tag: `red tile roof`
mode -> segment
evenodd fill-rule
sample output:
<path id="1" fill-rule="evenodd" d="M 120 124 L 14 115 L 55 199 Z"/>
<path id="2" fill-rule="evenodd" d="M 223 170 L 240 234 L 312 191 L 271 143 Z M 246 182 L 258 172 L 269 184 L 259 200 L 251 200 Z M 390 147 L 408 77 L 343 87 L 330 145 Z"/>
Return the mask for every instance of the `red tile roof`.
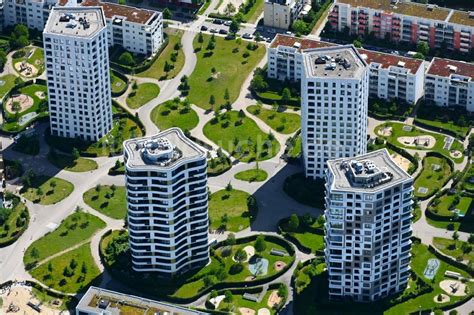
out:
<path id="1" fill-rule="evenodd" d="M 448 77 L 452 74 L 462 75 L 474 79 L 474 64 L 465 62 L 447 59 L 433 58 L 433 59 L 426 73 L 429 74 L 444 77 Z M 456 71 L 452 71 L 448 66 L 453 66 L 457 68 Z"/>
<path id="2" fill-rule="evenodd" d="M 82 2 L 82 6 L 101 6 L 103 9 L 106 18 L 110 19 L 114 17 L 125 17 L 127 21 L 142 24 L 146 24 L 150 19 L 156 12 L 154 11 L 127 6 L 123 5 L 115 4 L 107 2 L 101 2 L 97 0 L 86 0 Z"/>
<path id="3" fill-rule="evenodd" d="M 358 49 L 359 53 L 367 55 L 367 63 L 375 62 L 381 64 L 382 68 L 387 68 L 391 66 L 397 66 L 400 61 L 405 63 L 404 68 L 409 69 L 412 73 L 416 73 L 418 71 L 419 67 L 423 65 L 423 61 L 418 59 L 410 58 L 394 55 L 376 52 L 363 49 Z M 300 43 L 299 50 L 324 47 L 337 46 L 337 44 L 308 39 L 305 39 L 287 35 L 277 34 L 277 35 L 272 42 L 270 48 L 275 48 L 281 46 L 293 47 L 294 43 Z"/>
<path id="4" fill-rule="evenodd" d="M 373 62 L 381 64 L 382 68 L 388 68 L 391 66 L 398 66 L 400 61 L 404 63 L 403 68 L 409 69 L 413 74 L 417 72 L 419 68 L 423 65 L 423 61 L 419 59 L 409 58 L 400 56 L 362 49 L 358 49 L 359 53 L 367 56 L 366 62 L 369 64 Z"/>

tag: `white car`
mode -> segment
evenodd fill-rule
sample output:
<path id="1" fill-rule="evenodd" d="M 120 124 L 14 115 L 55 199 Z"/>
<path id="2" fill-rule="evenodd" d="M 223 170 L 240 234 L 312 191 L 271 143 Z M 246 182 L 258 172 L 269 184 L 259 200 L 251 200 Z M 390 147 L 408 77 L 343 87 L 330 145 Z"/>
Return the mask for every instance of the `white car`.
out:
<path id="1" fill-rule="evenodd" d="M 208 31 L 210 31 L 210 33 L 218 33 L 218 30 L 214 28 L 212 28 Z"/>
<path id="2" fill-rule="evenodd" d="M 226 26 L 230 26 L 232 22 L 233 21 L 228 20 L 224 22 L 225 27 Z"/>
<path id="3" fill-rule="evenodd" d="M 242 38 L 247 39 L 251 39 L 254 37 L 252 35 L 248 33 L 244 33 L 242 36 Z"/>

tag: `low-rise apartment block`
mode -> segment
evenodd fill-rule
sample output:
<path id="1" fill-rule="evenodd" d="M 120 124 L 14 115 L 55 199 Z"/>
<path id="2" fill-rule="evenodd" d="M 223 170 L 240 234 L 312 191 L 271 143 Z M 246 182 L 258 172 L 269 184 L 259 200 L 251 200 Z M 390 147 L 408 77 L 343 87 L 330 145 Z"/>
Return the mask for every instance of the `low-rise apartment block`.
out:
<path id="1" fill-rule="evenodd" d="M 369 77 L 369 96 L 387 100 L 394 99 L 398 99 L 410 103 L 415 103 L 423 96 L 424 78 L 424 64 L 422 60 L 377 52 L 362 49 L 357 50 L 369 65 L 370 76 Z M 336 44 L 278 34 L 273 41 L 267 51 L 268 59 L 268 77 L 281 80 L 286 80 L 297 81 L 301 80 L 303 59 L 303 55 L 310 52 L 316 48 L 337 46 Z"/>
<path id="2" fill-rule="evenodd" d="M 431 63 L 426 73 L 425 84 L 425 100 L 429 103 L 435 104 L 439 106 L 461 106 L 470 112 L 474 112 L 474 64 L 465 62 L 446 59 L 434 58 Z"/>
<path id="3" fill-rule="evenodd" d="M 264 25 L 270 27 L 281 29 L 289 29 L 294 20 L 298 17 L 304 6 L 304 0 L 265 0 L 264 7 Z"/>
<path id="4" fill-rule="evenodd" d="M 411 224 L 412 212 L 413 179 L 392 160 L 387 150 L 383 149 L 352 158 L 345 158 L 329 161 L 326 179 L 325 240 L 325 257 L 328 270 L 329 294 L 332 299 L 342 299 L 351 298 L 357 301 L 370 302 L 404 290 L 407 285 L 410 275 Z"/>
<path id="5" fill-rule="evenodd" d="M 334 0 L 336 1 L 329 15 L 328 19 L 333 29 L 342 32 L 348 29 L 351 34 L 363 36 L 372 33 L 376 38 L 390 40 L 397 42 L 407 42 L 415 45 L 419 42 L 427 42 L 431 48 L 443 48 L 468 53 L 474 46 L 474 12 L 461 11 L 439 7 L 432 4 L 422 4 L 401 0 Z"/>
<path id="6" fill-rule="evenodd" d="M 148 299 L 105 289 L 91 286 L 83 296 L 76 307 L 75 315 L 104 315 L 109 314 L 111 315 L 126 314 L 146 315 L 151 314 L 159 315 L 157 314 L 190 315 L 199 315 L 204 313 L 180 306 Z"/>

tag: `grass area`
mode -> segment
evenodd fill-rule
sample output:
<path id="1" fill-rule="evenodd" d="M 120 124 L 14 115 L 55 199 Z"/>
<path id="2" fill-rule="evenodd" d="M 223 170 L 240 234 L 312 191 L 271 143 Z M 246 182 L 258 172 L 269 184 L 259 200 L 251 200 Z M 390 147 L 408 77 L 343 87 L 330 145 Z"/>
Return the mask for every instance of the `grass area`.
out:
<path id="1" fill-rule="evenodd" d="M 69 251 L 57 257 L 53 258 L 47 262 L 31 270 L 30 273 L 34 278 L 51 288 L 62 292 L 71 293 L 75 293 L 87 288 L 97 281 L 100 275 L 100 271 L 95 263 L 91 253 L 90 243 L 86 243 L 75 249 Z"/>
<path id="2" fill-rule="evenodd" d="M 18 77 L 12 74 L 6 74 L 8 75 L 1 76 L 0 79 L 3 83 L 0 87 L 0 98 L 4 98 L 2 97 L 9 92 L 15 85 L 15 79 Z"/>
<path id="3" fill-rule="evenodd" d="M 279 151 L 280 145 L 273 135 L 264 134 L 253 120 L 245 116 L 244 112 L 231 111 L 219 115 L 219 117 L 213 119 L 205 125 L 203 131 L 205 136 L 228 152 L 234 157 L 243 162 L 247 162 L 257 160 L 266 160 L 275 156 Z"/>
<path id="4" fill-rule="evenodd" d="M 261 106 L 257 105 L 252 105 L 246 109 L 252 114 L 263 120 L 269 126 L 276 131 L 283 134 L 288 134 L 293 133 L 300 128 L 301 123 L 300 115 L 293 113 L 289 113 L 285 111 L 275 110 L 266 109 Z"/>
<path id="5" fill-rule="evenodd" d="M 215 230 L 220 229 L 235 232 L 240 231 L 248 227 L 257 214 L 256 202 L 253 196 L 243 191 L 232 189 L 231 191 L 225 190 L 221 190 L 211 194 L 209 201 L 209 206 L 210 228 Z"/>
<path id="6" fill-rule="evenodd" d="M 443 149 L 446 136 L 440 134 L 428 132 L 423 131 L 413 126 L 411 131 L 407 131 L 403 130 L 404 123 L 385 123 L 380 125 L 375 128 L 375 133 L 380 137 L 385 139 L 394 145 L 400 147 L 411 149 L 416 149 L 434 151 L 442 154 L 446 156 L 446 157 L 450 157 L 450 150 L 457 150 L 463 152 L 464 150 L 463 145 L 459 141 L 455 140 L 452 144 L 449 150 Z M 426 134 L 435 138 L 436 142 L 433 148 L 429 149 L 425 149 L 425 147 L 421 146 L 416 147 L 406 145 L 397 140 L 400 137 L 412 137 L 425 136 Z M 379 131 L 385 127 L 392 127 L 392 132 L 390 136 L 382 137 Z M 455 159 L 451 158 L 455 163 L 460 163 L 463 161 L 463 157 Z"/>
<path id="7" fill-rule="evenodd" d="M 473 116 L 463 108 L 459 107 L 450 108 L 422 103 L 418 108 L 417 113 L 416 120 L 432 127 L 448 130 L 463 138 L 469 132 L 469 126 L 474 123 L 474 116 Z"/>
<path id="8" fill-rule="evenodd" d="M 138 77 L 148 77 L 157 79 L 162 80 L 172 79 L 180 72 L 184 65 L 185 61 L 185 56 L 183 51 L 181 45 L 179 45 L 179 49 L 175 49 L 176 44 L 180 44 L 183 33 L 181 30 L 171 29 L 166 29 L 166 33 L 168 37 L 168 44 L 163 50 L 160 55 L 149 68 L 145 71 L 137 74 Z M 165 65 L 167 62 L 171 68 L 167 73 L 165 70 Z"/>
<path id="9" fill-rule="evenodd" d="M 369 115 L 374 115 L 377 117 L 387 119 L 401 119 L 406 117 L 410 114 L 413 109 L 414 105 L 405 102 L 395 101 L 389 101 L 377 99 L 369 99 L 368 110 Z"/>
<path id="10" fill-rule="evenodd" d="M 208 160 L 207 170 L 208 176 L 217 176 L 227 171 L 232 168 L 232 162 L 222 151 L 220 155 L 218 150 L 218 156 L 210 159 L 211 160 Z"/>
<path id="11" fill-rule="evenodd" d="M 414 195 L 417 197 L 424 197 L 429 196 L 440 189 L 447 181 L 451 174 L 451 170 L 450 166 L 448 162 L 445 158 L 441 158 L 432 156 L 424 157 L 423 162 L 422 161 L 423 166 L 422 170 L 415 180 L 414 185 Z M 428 190 L 424 193 L 418 191 L 420 187 L 428 188 L 426 189 Z"/>
<path id="12" fill-rule="evenodd" d="M 126 102 L 128 106 L 133 109 L 137 109 L 146 104 L 159 95 L 160 89 L 158 85 L 151 83 L 143 83 L 138 85 L 136 89 L 132 90 L 127 97 Z"/>
<path id="13" fill-rule="evenodd" d="M 472 246 L 470 243 L 458 240 L 448 239 L 444 238 L 434 237 L 433 240 L 433 245 L 438 249 L 445 254 L 450 256 L 458 260 L 466 260 L 472 262 L 474 261 L 474 254 Z"/>
<path id="14" fill-rule="evenodd" d="M 5 200 L 12 201 L 12 209 L 4 208 L 0 209 L 0 247 L 8 244 L 12 242 L 16 239 L 25 231 L 28 226 L 29 219 L 29 215 L 28 210 L 24 204 L 20 202 L 20 198 L 6 193 Z"/>
<path id="15" fill-rule="evenodd" d="M 57 203 L 68 197 L 74 189 L 74 185 L 71 183 L 63 179 L 55 177 L 51 177 L 40 175 L 34 175 L 29 184 L 24 184 L 22 192 L 23 197 L 35 203 L 38 203 L 42 205 L 48 205 Z"/>
<path id="16" fill-rule="evenodd" d="M 48 161 L 60 169 L 62 169 L 73 172 L 85 172 L 94 170 L 98 168 L 97 162 L 93 160 L 80 157 L 76 159 L 71 155 L 66 155 L 58 153 L 52 153 L 53 151 L 48 154 Z"/>
<path id="17" fill-rule="evenodd" d="M 255 2 L 249 9 L 249 10 L 242 15 L 242 20 L 248 23 L 256 23 L 258 19 L 263 11 L 264 7 L 264 0 L 255 0 Z"/>
<path id="18" fill-rule="evenodd" d="M 255 69 L 250 87 L 256 95 L 256 97 L 264 103 L 271 104 L 288 105 L 299 106 L 301 105 L 300 98 L 300 86 L 296 83 L 269 78 L 266 69 L 259 68 Z M 283 95 L 287 95 L 286 96 L 284 100 Z"/>
<path id="19" fill-rule="evenodd" d="M 136 122 L 127 117 L 120 117 L 122 118 L 115 117 L 113 123 L 112 130 L 106 135 L 96 142 L 86 142 L 81 140 L 71 139 L 61 137 L 53 136 L 49 134 L 46 135 L 46 140 L 49 145 L 59 151 L 70 153 L 72 152 L 73 148 L 76 148 L 82 153 L 95 156 L 108 156 L 111 154 L 121 154 L 123 141 L 131 138 L 140 137 L 143 135 L 142 130 Z"/>
<path id="20" fill-rule="evenodd" d="M 85 192 L 83 196 L 83 199 L 85 203 L 94 209 L 110 217 L 116 219 L 125 219 L 127 211 L 126 200 L 126 192 L 125 187 L 121 186 L 105 186 L 99 185 L 94 188 L 92 188 Z"/>
<path id="21" fill-rule="evenodd" d="M 467 196 L 462 196 L 458 194 L 453 194 L 451 195 L 447 194 L 433 200 L 432 206 L 428 209 L 437 215 L 442 216 L 447 218 L 454 217 L 456 213 L 461 216 L 466 215 L 470 209 L 472 204 L 472 198 Z"/>
<path id="22" fill-rule="evenodd" d="M 299 225 L 294 229 L 290 228 L 289 223 L 288 225 L 289 218 L 285 218 L 280 225 L 281 230 L 286 233 L 293 237 L 303 246 L 311 250 L 312 253 L 323 250 L 325 245 L 324 244 L 324 233 L 323 226 L 324 220 L 318 220 L 315 218 L 308 215 L 304 217 L 302 216 L 299 217 Z M 307 220 L 304 218 L 307 217 Z"/>
<path id="23" fill-rule="evenodd" d="M 116 95 L 120 95 L 124 93 L 126 91 L 127 87 L 127 83 L 122 79 L 119 76 L 115 75 L 113 71 L 110 71 L 111 89 L 112 93 Z"/>
<path id="24" fill-rule="evenodd" d="M 40 262 L 57 253 L 67 250 L 76 245 L 89 239 L 98 231 L 104 228 L 107 224 L 97 217 L 85 212 L 75 212 L 62 221 L 60 225 L 56 229 L 37 240 L 30 245 L 25 252 L 23 260 L 26 266 Z"/>
<path id="25" fill-rule="evenodd" d="M 285 180 L 283 189 L 287 195 L 294 199 L 298 202 L 306 205 L 320 209 L 324 209 L 324 199 L 325 195 L 324 180 L 313 180 L 305 177 L 304 173 L 297 173 L 286 178 Z"/>
<path id="26" fill-rule="evenodd" d="M 183 130 L 191 130 L 195 128 L 199 123 L 199 119 L 197 114 L 187 103 L 181 102 L 177 99 L 178 100 L 171 100 L 157 106 L 152 110 L 151 115 L 151 119 L 160 130 L 164 130 L 168 129 L 172 127 L 178 127 Z"/>
<path id="27" fill-rule="evenodd" d="M 250 182 L 261 182 L 266 180 L 268 176 L 267 172 L 265 170 L 259 169 L 251 169 L 243 171 L 242 171 L 235 174 L 234 177 L 239 180 Z"/>
<path id="28" fill-rule="evenodd" d="M 12 60 L 12 64 L 15 69 L 17 73 L 23 76 L 23 73 L 21 73 L 16 69 L 15 64 L 19 62 L 23 62 L 25 61 L 30 64 L 34 66 L 38 71 L 38 72 L 34 77 L 40 76 L 45 70 L 44 61 L 44 52 L 42 48 L 29 46 L 21 49 L 12 55 L 13 56 Z M 30 56 L 30 54 L 33 49 L 34 51 Z M 27 77 L 30 78 L 31 76 Z"/>
<path id="29" fill-rule="evenodd" d="M 465 174 L 464 175 L 461 184 L 461 188 L 468 191 L 469 192 L 474 192 L 474 164 L 470 164 L 469 168 Z"/>
<path id="30" fill-rule="evenodd" d="M 288 144 L 288 148 L 287 155 L 291 158 L 296 158 L 300 156 L 302 152 L 302 139 L 301 134 L 298 134 L 298 135 L 290 140 L 289 140 Z"/>
<path id="31" fill-rule="evenodd" d="M 258 314 L 259 310 L 264 308 L 269 310 L 269 314 L 278 314 L 278 309 L 268 307 L 268 301 L 270 296 L 274 291 L 276 292 L 278 290 L 268 290 L 261 298 L 260 302 L 256 302 L 245 299 L 242 294 L 234 294 L 233 299 L 231 303 L 227 303 L 223 301 L 219 304 L 217 310 L 225 312 L 230 312 L 234 314 L 241 308 L 247 308 L 253 310 Z M 263 293 L 261 292 L 254 295 L 260 295 Z"/>
<path id="32" fill-rule="evenodd" d="M 210 94 L 214 96 L 216 106 L 224 105 L 226 101 L 224 97 L 226 89 L 229 91 L 229 103 L 234 103 L 240 92 L 242 84 L 265 54 L 265 47 L 262 45 L 257 45 L 257 50 L 249 50 L 244 42 L 240 40 L 226 40 L 221 37 L 215 37 L 215 48 L 212 50 L 205 50 L 212 36 L 207 35 L 203 35 L 203 44 L 199 43 L 199 36 L 197 36 L 194 42 L 197 58 L 197 63 L 195 68 L 189 79 L 190 90 L 189 95 L 190 102 L 199 106 L 205 109 L 209 109 L 213 107 L 210 103 Z M 215 74 L 210 70 L 215 69 Z"/>

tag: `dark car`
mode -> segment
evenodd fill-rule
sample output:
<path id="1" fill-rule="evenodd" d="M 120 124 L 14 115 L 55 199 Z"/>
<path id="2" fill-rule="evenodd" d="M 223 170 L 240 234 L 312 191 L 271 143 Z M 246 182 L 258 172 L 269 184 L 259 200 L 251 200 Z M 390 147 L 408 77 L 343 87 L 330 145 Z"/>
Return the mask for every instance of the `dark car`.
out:
<path id="1" fill-rule="evenodd" d="M 219 32 L 219 34 L 223 34 L 224 35 L 228 34 L 228 31 L 224 29 L 220 29 Z"/>
<path id="2" fill-rule="evenodd" d="M 201 26 L 201 31 L 207 31 L 208 29 L 208 27 L 204 25 Z"/>
<path id="3" fill-rule="evenodd" d="M 219 19 L 214 19 L 213 22 L 215 24 L 221 25 L 225 22 L 223 20 Z"/>

